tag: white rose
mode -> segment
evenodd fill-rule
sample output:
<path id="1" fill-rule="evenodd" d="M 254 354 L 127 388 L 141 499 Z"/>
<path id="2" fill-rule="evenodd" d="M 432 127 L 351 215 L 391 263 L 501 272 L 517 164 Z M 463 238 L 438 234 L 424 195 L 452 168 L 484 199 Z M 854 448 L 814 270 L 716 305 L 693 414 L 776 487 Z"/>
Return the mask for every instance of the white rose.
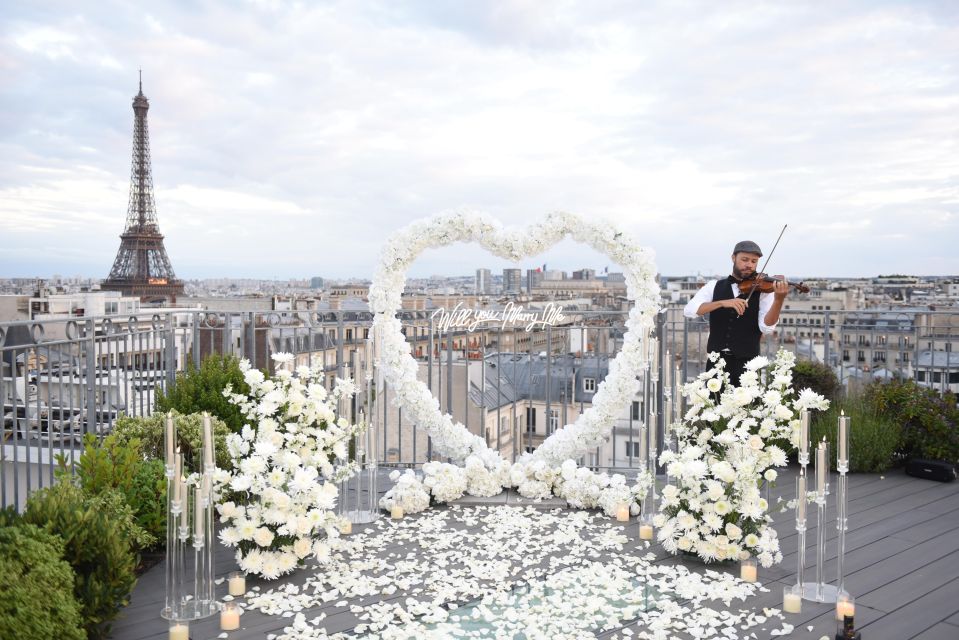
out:
<path id="1" fill-rule="evenodd" d="M 765 479 L 770 482 L 774 482 L 778 476 L 777 472 L 773 469 L 769 469 L 765 471 L 764 476 Z"/>
<path id="2" fill-rule="evenodd" d="M 256 544 L 261 547 L 268 547 L 274 541 L 274 533 L 265 527 L 260 527 L 254 532 L 253 539 Z"/>
<path id="3" fill-rule="evenodd" d="M 707 383 L 707 388 L 710 392 L 714 393 L 718 393 L 722 385 L 722 381 L 717 378 L 711 378 Z"/>

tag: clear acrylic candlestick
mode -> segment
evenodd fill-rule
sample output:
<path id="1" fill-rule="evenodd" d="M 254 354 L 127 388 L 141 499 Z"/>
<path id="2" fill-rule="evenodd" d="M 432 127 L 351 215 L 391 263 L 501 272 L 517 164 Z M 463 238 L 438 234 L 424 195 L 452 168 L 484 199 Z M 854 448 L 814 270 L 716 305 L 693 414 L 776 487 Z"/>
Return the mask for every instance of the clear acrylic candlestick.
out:
<path id="1" fill-rule="evenodd" d="M 844 560 L 846 541 L 846 532 L 848 528 L 847 497 L 847 483 L 848 461 L 841 461 L 838 467 L 837 494 L 837 520 L 838 542 L 837 569 L 837 587 L 841 592 L 844 588 Z"/>
<path id="2" fill-rule="evenodd" d="M 824 568 L 826 551 L 825 544 L 825 532 L 826 510 L 828 499 L 830 493 L 828 459 L 828 447 L 827 452 L 822 458 L 817 454 L 815 467 L 817 480 L 815 501 L 817 516 L 817 527 L 816 566 L 815 583 L 803 582 L 803 599 L 818 602 L 835 602 L 839 591 L 836 586 L 825 583 Z M 821 473 L 824 481 L 820 483 Z M 826 462 L 822 462 L 823 458 Z"/>

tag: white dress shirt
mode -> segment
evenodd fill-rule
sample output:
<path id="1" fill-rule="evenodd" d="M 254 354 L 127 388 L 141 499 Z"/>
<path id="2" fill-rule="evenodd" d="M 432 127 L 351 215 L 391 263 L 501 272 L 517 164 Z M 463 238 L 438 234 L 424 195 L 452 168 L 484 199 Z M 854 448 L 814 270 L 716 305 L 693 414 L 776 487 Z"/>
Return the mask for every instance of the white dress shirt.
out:
<path id="1" fill-rule="evenodd" d="M 714 290 L 718 280 L 714 279 L 706 283 L 690 300 L 684 308 L 684 317 L 693 318 L 699 317 L 697 311 L 702 304 L 713 301 Z M 778 323 L 766 326 L 764 319 L 774 300 L 774 293 L 759 293 L 759 305 L 758 324 L 760 331 L 764 334 L 769 334 L 774 331 Z M 740 291 L 737 283 L 733 282 L 732 287 L 733 297 L 739 296 Z M 755 294 L 753 294 L 749 304 L 755 304 Z"/>

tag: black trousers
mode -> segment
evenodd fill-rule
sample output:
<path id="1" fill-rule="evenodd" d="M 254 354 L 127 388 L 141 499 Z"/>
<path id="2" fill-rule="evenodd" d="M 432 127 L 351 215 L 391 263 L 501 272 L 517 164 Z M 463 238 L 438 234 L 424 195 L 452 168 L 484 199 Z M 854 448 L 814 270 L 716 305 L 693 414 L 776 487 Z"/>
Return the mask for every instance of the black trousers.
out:
<path id="1" fill-rule="evenodd" d="M 739 386 L 741 376 L 744 372 L 746 363 L 753 357 L 740 357 L 728 352 L 720 352 L 721 359 L 725 362 L 725 371 L 730 375 L 730 384 L 733 386 Z M 707 370 L 714 368 L 716 364 L 712 361 L 708 362 Z"/>

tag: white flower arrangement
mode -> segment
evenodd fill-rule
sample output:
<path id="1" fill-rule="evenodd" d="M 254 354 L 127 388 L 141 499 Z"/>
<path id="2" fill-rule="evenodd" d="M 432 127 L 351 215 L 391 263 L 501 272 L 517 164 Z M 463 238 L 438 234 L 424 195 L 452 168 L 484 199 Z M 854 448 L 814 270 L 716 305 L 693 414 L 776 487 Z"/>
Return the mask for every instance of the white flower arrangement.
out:
<path id="1" fill-rule="evenodd" d="M 607 223 L 566 213 L 555 213 L 526 229 L 505 229 L 496 221 L 477 213 L 460 212 L 417 221 L 400 230 L 385 244 L 369 293 L 370 308 L 375 313 L 374 330 L 382 347 L 377 364 L 395 392 L 394 399 L 431 438 L 437 454 L 462 465 L 472 455 L 491 471 L 500 469 L 503 460 L 497 451 L 490 449 L 483 438 L 474 434 L 440 410 L 438 401 L 417 377 L 418 367 L 396 315 L 400 309 L 406 271 L 424 250 L 463 241 L 477 242 L 496 256 L 514 261 L 543 252 L 567 236 L 591 246 L 623 267 L 628 299 L 634 303 L 627 320 L 622 350 L 610 364 L 609 374 L 598 387 L 591 406 L 572 423 L 556 431 L 531 454 L 524 454 L 523 462 L 540 461 L 555 469 L 567 459 L 578 459 L 608 436 L 617 416 L 627 408 L 638 390 L 638 375 L 646 363 L 644 344 L 659 309 L 659 292 L 652 252 L 639 246 L 633 238 Z M 521 492 L 539 496 L 548 495 L 547 483 L 541 479 L 521 483 Z"/>
<path id="2" fill-rule="evenodd" d="M 352 381 L 338 379 L 332 393 L 324 388 L 322 370 L 300 367 L 295 375 L 285 367 L 293 360 L 289 354 L 273 355 L 281 368 L 269 380 L 245 360 L 239 364 L 250 389 L 249 394 L 235 393 L 230 386 L 222 393 L 242 410 L 247 422 L 242 431 L 227 436 L 226 445 L 234 466 L 234 473 L 225 475 L 223 497 L 218 509 L 223 526 L 220 531 L 220 539 L 227 547 L 237 547 L 237 561 L 243 571 L 273 579 L 290 572 L 307 557 L 312 555 L 321 562 L 329 557 L 330 546 L 324 537 L 337 538 L 337 517 L 333 510 L 337 499 L 337 482 L 355 471 L 350 463 L 334 465 L 337 458 L 346 459 L 349 440 L 359 429 L 344 418 L 336 419 L 335 409 L 339 401 L 356 393 Z"/>
<path id="3" fill-rule="evenodd" d="M 415 513 L 425 510 L 431 502 L 446 503 L 459 499 L 467 493 L 474 496 L 492 496 L 511 486 L 516 487 L 519 494 L 530 499 L 543 499 L 555 496 L 565 499 L 570 507 L 585 509 L 599 508 L 610 517 L 615 516 L 620 505 L 627 505 L 632 515 L 640 514 L 643 499 L 647 494 L 654 480 L 646 469 L 638 474 L 633 485 L 628 485 L 625 475 L 597 473 L 586 467 L 578 467 L 573 460 L 566 460 L 560 468 L 552 468 L 539 461 L 529 464 L 509 464 L 504 462 L 495 471 L 490 471 L 477 458 L 467 458 L 465 467 L 433 461 L 422 465 L 422 480 L 411 470 L 391 472 L 390 479 L 396 484 L 379 500 L 381 508 L 389 510 L 395 505 L 403 506 L 405 513 Z"/>
<path id="4" fill-rule="evenodd" d="M 684 386 L 682 391 L 691 404 L 682 421 L 671 426 L 678 439 L 677 451 L 665 451 L 660 459 L 676 483 L 664 488 L 656 523 L 660 540 L 667 551 L 693 553 L 707 562 L 738 559 L 744 555 L 754 555 L 765 568 L 782 560 L 777 534 L 769 525 L 768 505 L 761 495 L 761 483 L 775 481 L 775 467 L 786 466 L 788 447 L 798 443 L 799 412 L 804 409 L 826 409 L 829 403 L 820 395 L 805 388 L 795 397 L 791 384 L 795 355 L 782 349 L 771 364 L 766 357 L 758 357 L 749 362 L 738 387 L 732 387 L 718 354 L 709 355 L 715 366 Z"/>

